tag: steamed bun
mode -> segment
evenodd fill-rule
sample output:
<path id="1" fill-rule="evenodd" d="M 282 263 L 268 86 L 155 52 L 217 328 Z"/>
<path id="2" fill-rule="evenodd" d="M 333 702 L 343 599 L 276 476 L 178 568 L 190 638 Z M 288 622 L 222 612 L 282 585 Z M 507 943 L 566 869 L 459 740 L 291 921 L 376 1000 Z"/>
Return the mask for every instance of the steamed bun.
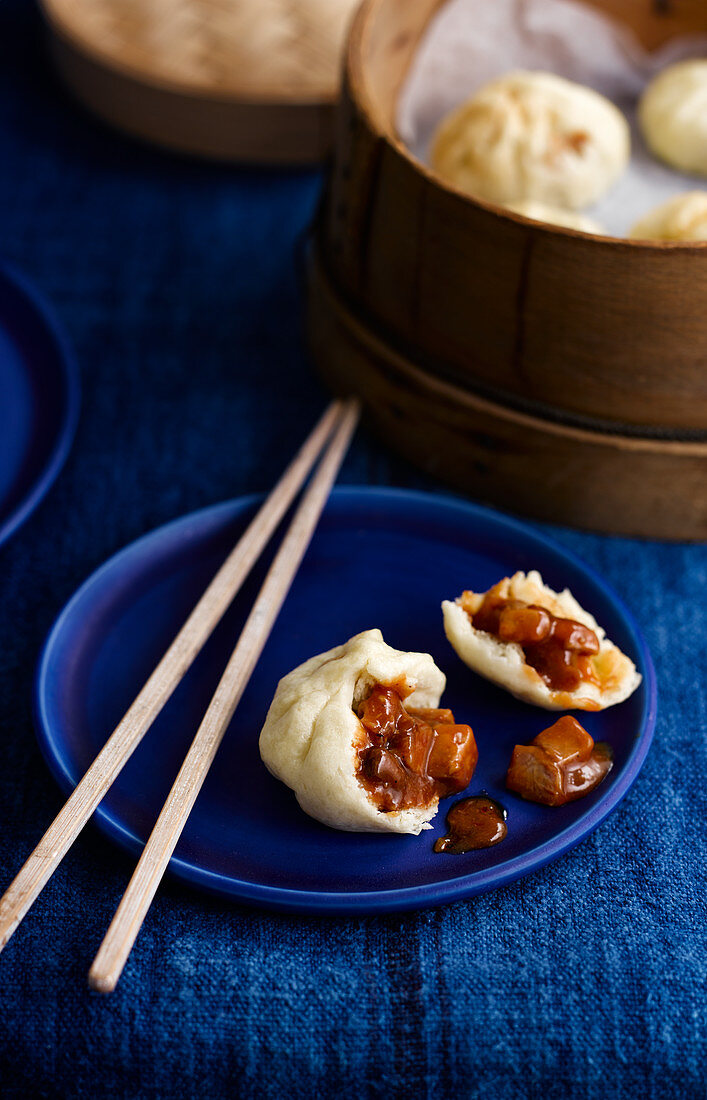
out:
<path id="1" fill-rule="evenodd" d="M 270 772 L 292 789 L 304 812 L 330 826 L 347 831 L 371 831 L 419 834 L 437 812 L 439 799 L 435 798 L 428 806 L 381 813 L 357 777 L 357 756 L 363 729 L 354 709 L 365 699 L 376 684 L 391 684 L 404 679 L 411 690 L 404 703 L 416 708 L 436 708 L 447 681 L 429 654 L 398 651 L 386 644 L 379 629 L 371 629 L 352 638 L 343 645 L 310 659 L 280 680 L 258 742 L 262 759 Z"/>
<path id="2" fill-rule="evenodd" d="M 528 199 L 572 210 L 585 208 L 601 197 L 624 171 L 630 155 L 629 127 L 622 113 L 606 98 L 589 88 L 545 72 L 516 71 L 490 82 L 442 121 L 433 140 L 431 162 L 436 171 L 455 186 L 481 199 L 502 204 Z"/>
<path id="3" fill-rule="evenodd" d="M 562 709 L 600 710 L 621 702 L 630 696 L 642 680 L 633 663 L 605 634 L 591 614 L 584 610 L 567 588 L 558 593 L 546 586 L 537 570 L 506 577 L 486 593 L 466 592 L 454 601 L 445 601 L 442 605 L 445 632 L 450 643 L 464 662 L 473 670 L 522 700 L 550 710 Z M 570 620 L 594 632 L 599 650 L 591 659 L 593 680 L 580 682 L 575 691 L 553 690 L 527 660 L 524 650 L 517 642 L 507 641 L 474 626 L 472 622 L 481 608 L 486 596 L 492 594 L 499 599 L 545 609 L 557 618 Z"/>
<path id="4" fill-rule="evenodd" d="M 526 199 L 516 202 L 506 204 L 507 209 L 533 220 L 598 235 L 603 235 L 607 232 L 602 225 L 589 216 L 542 203 L 535 200 Z"/>
<path id="5" fill-rule="evenodd" d="M 681 171 L 707 175 L 707 59 L 683 61 L 667 67 L 649 84 L 642 97 L 639 107 L 639 120 L 646 142 L 655 155 Z"/>
<path id="6" fill-rule="evenodd" d="M 635 223 L 630 232 L 630 237 L 635 238 L 680 241 L 694 241 L 707 240 L 707 191 L 694 191 L 677 195 L 655 208 Z"/>

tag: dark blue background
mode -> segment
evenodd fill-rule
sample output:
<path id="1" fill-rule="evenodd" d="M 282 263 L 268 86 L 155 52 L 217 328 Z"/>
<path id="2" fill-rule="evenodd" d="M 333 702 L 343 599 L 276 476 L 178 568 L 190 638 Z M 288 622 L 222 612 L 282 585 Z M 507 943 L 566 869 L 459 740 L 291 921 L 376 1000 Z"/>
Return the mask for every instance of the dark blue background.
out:
<path id="1" fill-rule="evenodd" d="M 704 547 L 670 546 L 557 531 L 556 536 L 598 568 L 632 606 L 652 646 L 659 678 L 659 721 L 654 748 L 634 789 L 614 816 L 580 848 L 516 886 L 447 909 L 398 917 L 345 920 L 292 919 L 229 906 L 168 881 L 158 896 L 116 993 L 107 1000 L 86 991 L 85 974 L 133 864 L 93 830 L 86 830 L 0 959 L 0 1094 L 4 1097 L 313 1097 L 520 1097 L 660 1100 L 705 1095 L 705 730 L 705 601 L 707 562 Z M 0 885 L 8 882 L 62 802 L 33 742 L 30 680 L 42 639 L 71 591 L 107 556 L 151 527 L 199 506 L 269 486 L 326 400 L 304 352 L 295 251 L 315 207 L 321 179 L 315 174 L 272 174 L 196 164 L 145 149 L 100 127 L 76 108 L 53 79 L 34 9 L 20 0 L 0 2 L 0 254 L 30 275 L 54 303 L 78 351 L 84 386 L 83 416 L 68 467 L 38 512 L 0 553 Z M 345 465 L 342 482 L 422 486 L 422 480 L 362 433 Z"/>

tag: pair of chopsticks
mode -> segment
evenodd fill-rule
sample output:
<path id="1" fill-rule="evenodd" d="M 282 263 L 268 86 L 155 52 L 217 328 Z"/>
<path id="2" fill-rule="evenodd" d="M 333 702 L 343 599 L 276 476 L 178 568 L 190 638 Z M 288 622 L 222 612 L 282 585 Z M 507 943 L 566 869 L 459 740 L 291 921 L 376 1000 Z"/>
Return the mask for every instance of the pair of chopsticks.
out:
<path id="1" fill-rule="evenodd" d="M 234 650 L 89 972 L 89 985 L 100 992 L 111 992 L 115 987 L 218 748 L 260 656 L 310 542 L 353 435 L 361 412 L 358 401 L 333 401 L 205 591 L 152 674 L 0 901 L 0 951 L 50 878 L 221 619 L 317 461 L 322 456 L 268 572 Z"/>

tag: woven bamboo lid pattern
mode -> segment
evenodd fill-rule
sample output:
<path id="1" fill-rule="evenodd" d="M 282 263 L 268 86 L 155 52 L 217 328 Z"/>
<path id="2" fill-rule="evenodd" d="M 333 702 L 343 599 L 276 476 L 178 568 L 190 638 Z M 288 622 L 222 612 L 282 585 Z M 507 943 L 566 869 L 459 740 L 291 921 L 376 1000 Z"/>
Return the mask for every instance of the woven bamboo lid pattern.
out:
<path id="1" fill-rule="evenodd" d="M 341 53 L 348 23 L 357 0 L 42 0 L 53 38 L 55 55 L 63 76 L 86 105 L 109 121 L 140 136 L 191 152 L 224 158 L 284 162 L 308 162 L 324 156 L 329 146 L 332 108 L 336 100 Z"/>

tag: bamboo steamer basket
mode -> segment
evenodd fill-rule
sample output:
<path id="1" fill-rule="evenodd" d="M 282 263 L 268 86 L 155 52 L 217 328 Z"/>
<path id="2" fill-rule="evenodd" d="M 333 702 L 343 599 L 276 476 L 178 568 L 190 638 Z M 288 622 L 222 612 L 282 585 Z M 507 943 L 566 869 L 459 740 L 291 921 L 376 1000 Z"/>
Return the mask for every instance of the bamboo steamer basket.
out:
<path id="1" fill-rule="evenodd" d="M 611 532 L 679 539 L 707 537 L 707 243 L 646 243 L 593 236 L 535 222 L 474 199 L 445 183 L 403 147 L 395 132 L 396 98 L 425 28 L 444 0 L 365 0 L 349 36 L 332 176 L 317 224 L 310 266 L 309 329 L 312 350 L 322 372 L 335 389 L 361 393 L 381 434 L 409 458 L 459 487 L 499 504 L 547 519 Z M 645 0 L 594 0 L 592 5 L 624 20 L 651 49 L 677 34 L 707 31 L 707 8 L 702 0 L 683 0 L 671 5 Z"/>
<path id="2" fill-rule="evenodd" d="M 161 146 L 208 158 L 279 165 L 305 165 L 323 160 L 331 151 L 340 67 L 340 54 L 345 28 L 356 0 L 40 0 L 51 35 L 51 48 L 59 71 L 78 99 L 94 113 L 120 129 Z"/>

